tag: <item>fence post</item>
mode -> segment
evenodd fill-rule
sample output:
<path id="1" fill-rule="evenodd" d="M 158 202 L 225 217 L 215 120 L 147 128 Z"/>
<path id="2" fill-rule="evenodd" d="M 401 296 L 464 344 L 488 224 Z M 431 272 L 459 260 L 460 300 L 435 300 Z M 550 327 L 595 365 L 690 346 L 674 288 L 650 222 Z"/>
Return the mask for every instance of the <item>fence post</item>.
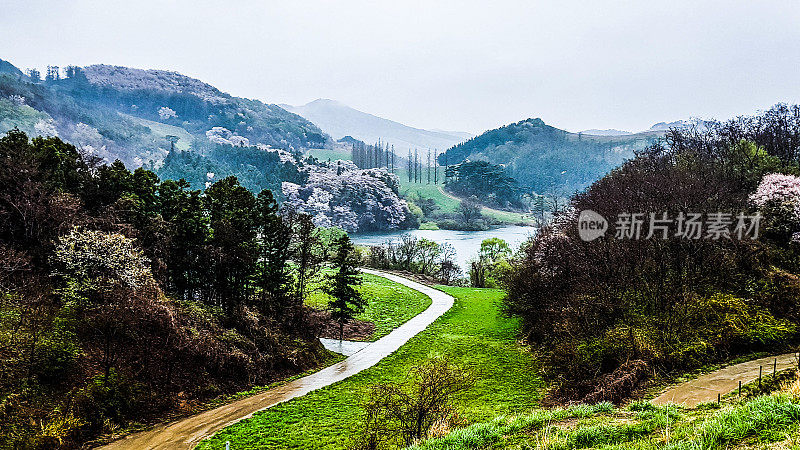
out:
<path id="1" fill-rule="evenodd" d="M 721 393 L 718 393 L 718 404 L 722 403 L 721 402 Z"/>
<path id="2" fill-rule="evenodd" d="M 761 388 L 761 382 L 763 366 L 760 366 L 759 369 L 759 378 L 758 382 L 759 384 L 759 388 Z"/>
<path id="3" fill-rule="evenodd" d="M 774 359 L 773 370 L 773 376 L 774 378 L 776 374 L 777 362 L 777 358 Z"/>
<path id="4" fill-rule="evenodd" d="M 739 384 L 738 395 L 741 400 L 741 392 L 742 384 L 741 380 L 739 380 Z"/>

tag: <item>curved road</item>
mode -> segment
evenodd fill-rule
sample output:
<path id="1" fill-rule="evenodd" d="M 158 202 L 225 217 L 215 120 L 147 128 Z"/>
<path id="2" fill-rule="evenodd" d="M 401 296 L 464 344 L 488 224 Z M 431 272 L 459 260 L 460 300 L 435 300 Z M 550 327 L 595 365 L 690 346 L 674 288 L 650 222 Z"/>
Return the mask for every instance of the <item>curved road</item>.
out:
<path id="1" fill-rule="evenodd" d="M 186 449 L 195 447 L 200 441 L 225 427 L 250 417 L 257 412 L 340 381 L 374 365 L 406 343 L 409 339 L 423 330 L 436 319 L 450 309 L 454 302 L 453 298 L 445 293 L 402 277 L 368 269 L 360 269 L 364 272 L 381 276 L 421 292 L 432 299 L 431 305 L 424 311 L 406 322 L 381 339 L 370 344 L 346 359 L 305 377 L 297 379 L 259 394 L 224 405 L 171 423 L 159 425 L 150 430 L 131 435 L 106 445 L 101 449 Z"/>
<path id="2" fill-rule="evenodd" d="M 738 389 L 739 381 L 744 385 L 757 379 L 761 368 L 764 376 L 772 374 L 774 364 L 778 371 L 798 366 L 798 360 L 796 352 L 780 355 L 757 359 L 738 364 L 731 365 L 670 388 L 651 401 L 655 404 L 660 405 L 670 403 L 681 404 L 688 407 L 695 407 L 700 403 L 716 401 L 718 394 L 725 395 Z"/>

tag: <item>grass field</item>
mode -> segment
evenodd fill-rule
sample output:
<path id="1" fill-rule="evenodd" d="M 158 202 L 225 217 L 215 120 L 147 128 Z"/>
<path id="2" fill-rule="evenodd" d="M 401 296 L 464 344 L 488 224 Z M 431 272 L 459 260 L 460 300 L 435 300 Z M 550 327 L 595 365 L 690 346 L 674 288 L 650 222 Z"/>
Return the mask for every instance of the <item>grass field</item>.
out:
<path id="1" fill-rule="evenodd" d="M 479 379 L 472 389 L 459 396 L 456 401 L 459 413 L 471 421 L 483 421 L 515 411 L 528 410 L 537 404 L 544 383 L 537 377 L 533 357 L 515 341 L 518 325 L 516 320 L 502 317 L 500 310 L 501 290 L 444 287 L 445 291 L 457 298 L 453 308 L 398 350 L 375 366 L 343 381 L 256 414 L 251 418 L 223 430 L 211 439 L 202 442 L 198 447 L 202 449 L 223 449 L 227 440 L 233 449 L 344 449 L 358 427 L 361 410 L 359 406 L 370 384 L 388 381 L 401 381 L 405 379 L 410 368 L 430 357 L 447 356 L 456 363 L 473 371 Z"/>
<path id="2" fill-rule="evenodd" d="M 362 278 L 362 285 L 357 289 L 369 301 L 364 311 L 356 316 L 356 319 L 375 323 L 375 330 L 368 340 L 373 341 L 385 336 L 392 330 L 424 310 L 431 304 L 430 298 L 419 292 L 400 284 L 379 276 L 363 273 Z M 319 290 L 314 290 L 307 300 L 305 304 L 323 310 L 327 305 L 329 297 Z"/>
<path id="3" fill-rule="evenodd" d="M 125 114 L 120 114 L 128 119 L 139 124 L 150 128 L 153 135 L 163 140 L 168 135 L 173 135 L 180 138 L 175 145 L 176 149 L 182 151 L 186 151 L 190 148 L 194 138 L 183 128 L 148 120 Z M 165 140 L 163 144 L 166 148 L 168 145 Z"/>
<path id="4" fill-rule="evenodd" d="M 455 431 L 444 437 L 426 441 L 408 450 L 532 449 L 564 450 L 585 448 L 658 450 L 706 450 L 736 448 L 799 448 L 800 399 L 787 393 L 777 393 L 748 400 L 729 403 L 703 405 L 694 409 L 684 409 L 675 405 L 655 406 L 647 402 L 636 402 L 625 408 L 616 408 L 608 402 L 592 406 L 580 405 L 565 409 L 535 410 L 520 415 L 499 417 L 492 421 L 475 424 Z"/>
<path id="5" fill-rule="evenodd" d="M 427 172 L 422 183 L 416 183 L 408 181 L 407 173 L 405 169 L 398 169 L 397 174 L 400 181 L 400 193 L 405 197 L 418 195 L 424 197 L 433 199 L 439 207 L 438 212 L 449 213 L 454 213 L 461 201 L 442 192 L 441 178 L 439 184 L 427 184 Z M 503 211 L 484 207 L 482 211 L 483 214 L 504 223 L 511 224 L 527 223 L 531 220 L 520 213 L 508 211 Z M 443 170 L 440 168 L 440 175 L 443 176 Z"/>

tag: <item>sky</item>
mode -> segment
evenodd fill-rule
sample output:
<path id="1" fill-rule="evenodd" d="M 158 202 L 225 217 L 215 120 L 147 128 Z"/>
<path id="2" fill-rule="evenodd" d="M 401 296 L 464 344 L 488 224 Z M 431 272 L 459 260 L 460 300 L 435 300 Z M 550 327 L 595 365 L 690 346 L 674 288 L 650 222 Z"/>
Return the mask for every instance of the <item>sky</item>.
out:
<path id="1" fill-rule="evenodd" d="M 800 1 L 646 1 L 394 1 L 305 0 L 269 1 L 138 0 L 134 2 L 70 0 L 0 0 L 0 57 L 22 68 L 103 63 L 135 67 L 173 70 L 203 80 L 233 95 L 258 99 L 268 103 L 303 104 L 318 98 L 333 98 L 354 108 L 414 126 L 476 133 L 530 117 L 539 117 L 549 124 L 572 131 L 613 128 L 633 131 L 645 129 L 657 122 L 699 117 L 724 119 L 757 112 L 779 102 L 800 103 Z"/>

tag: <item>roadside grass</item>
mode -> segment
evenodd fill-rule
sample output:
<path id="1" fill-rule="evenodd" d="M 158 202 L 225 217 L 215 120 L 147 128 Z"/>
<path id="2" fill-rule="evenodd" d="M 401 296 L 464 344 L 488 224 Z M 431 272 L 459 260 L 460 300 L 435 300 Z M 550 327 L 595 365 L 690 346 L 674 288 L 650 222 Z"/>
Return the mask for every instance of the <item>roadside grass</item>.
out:
<path id="1" fill-rule="evenodd" d="M 459 415 L 473 422 L 487 421 L 497 416 L 532 408 L 540 398 L 544 385 L 536 373 L 533 356 L 515 341 L 519 325 L 517 320 L 503 317 L 500 310 L 503 293 L 499 290 L 447 287 L 440 288 L 456 298 L 454 306 L 425 330 L 375 366 L 343 381 L 258 413 L 251 418 L 226 428 L 210 439 L 200 443 L 200 449 L 224 449 L 226 440 L 231 442 L 230 449 L 345 449 L 359 429 L 361 403 L 371 384 L 404 380 L 412 367 L 431 357 L 445 356 L 476 375 L 477 381 L 474 387 L 458 396 L 455 401 Z"/>
<path id="2" fill-rule="evenodd" d="M 356 316 L 356 319 L 375 323 L 375 330 L 367 341 L 374 341 L 386 335 L 397 327 L 426 309 L 431 303 L 430 298 L 415 290 L 382 277 L 362 272 L 362 285 L 357 289 L 368 301 L 364 311 Z M 318 285 L 314 285 L 306 301 L 306 305 L 319 309 L 326 309 L 329 297 L 320 290 Z"/>
<path id="3" fill-rule="evenodd" d="M 800 417 L 800 400 L 784 393 L 777 393 L 744 401 L 691 409 L 684 409 L 674 405 L 656 406 L 646 401 L 636 402 L 623 409 L 617 409 L 607 404 L 573 406 L 565 409 L 539 410 L 516 416 L 498 418 L 490 422 L 477 423 L 465 428 L 456 430 L 441 438 L 428 440 L 408 449 L 415 450 L 531 449 L 568 450 L 585 448 L 626 449 L 709 450 L 745 446 L 749 448 L 761 448 L 796 439 Z"/>

